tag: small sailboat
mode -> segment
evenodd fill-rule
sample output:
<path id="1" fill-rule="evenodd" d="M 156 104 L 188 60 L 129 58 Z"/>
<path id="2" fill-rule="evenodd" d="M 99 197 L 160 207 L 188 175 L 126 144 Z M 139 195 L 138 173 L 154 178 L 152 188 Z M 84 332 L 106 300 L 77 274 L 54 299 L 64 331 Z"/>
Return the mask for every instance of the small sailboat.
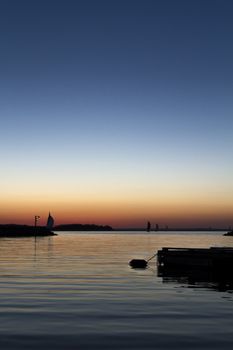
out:
<path id="1" fill-rule="evenodd" d="M 151 228 L 151 224 L 149 220 L 147 223 L 147 232 L 150 232 Z"/>
<path id="2" fill-rule="evenodd" d="M 53 229 L 52 228 L 54 225 L 54 219 L 51 215 L 49 211 L 48 220 L 47 218 L 47 223 L 46 227 L 49 229 Z"/>

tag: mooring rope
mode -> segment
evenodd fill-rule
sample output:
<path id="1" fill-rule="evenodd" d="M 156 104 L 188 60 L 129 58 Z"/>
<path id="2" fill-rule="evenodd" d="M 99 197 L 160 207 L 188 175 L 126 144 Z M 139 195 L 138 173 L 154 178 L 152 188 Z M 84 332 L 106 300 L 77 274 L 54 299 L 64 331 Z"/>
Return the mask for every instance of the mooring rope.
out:
<path id="1" fill-rule="evenodd" d="M 156 258 L 157 253 L 154 254 L 154 255 L 147 260 L 146 261 L 148 262 L 154 258 L 155 256 Z"/>

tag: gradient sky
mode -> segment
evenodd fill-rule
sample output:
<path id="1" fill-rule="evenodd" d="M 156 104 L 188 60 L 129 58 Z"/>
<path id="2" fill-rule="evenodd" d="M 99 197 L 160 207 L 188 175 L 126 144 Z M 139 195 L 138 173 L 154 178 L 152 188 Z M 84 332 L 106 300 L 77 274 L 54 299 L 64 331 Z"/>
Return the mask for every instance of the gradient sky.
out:
<path id="1" fill-rule="evenodd" d="M 197 226 L 227 227 L 233 224 L 233 50 L 233 0 L 76 0 L 0 0 L 0 103 L 1 125 L 0 150 L 1 161 L 0 182 L 0 223 L 33 223 L 34 215 L 41 215 L 41 225 L 45 222 L 49 209 L 54 216 L 57 224 L 69 222 L 107 224 L 117 227 L 144 227 L 147 220 L 165 226 Z"/>

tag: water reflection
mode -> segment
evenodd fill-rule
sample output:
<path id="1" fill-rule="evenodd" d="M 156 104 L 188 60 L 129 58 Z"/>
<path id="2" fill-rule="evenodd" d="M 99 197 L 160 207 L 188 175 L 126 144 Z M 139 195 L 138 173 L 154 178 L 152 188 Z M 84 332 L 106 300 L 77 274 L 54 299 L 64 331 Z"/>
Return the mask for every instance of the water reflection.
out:
<path id="1" fill-rule="evenodd" d="M 166 268 L 163 266 L 158 266 L 157 275 L 162 278 L 163 283 L 176 283 L 180 285 L 185 285 L 189 287 L 213 289 L 214 290 L 222 292 L 227 291 L 233 291 L 233 279 L 232 268 L 227 269 L 222 271 L 211 268 L 206 267 L 206 268 L 197 269 L 173 268 Z"/>
<path id="2" fill-rule="evenodd" d="M 165 271 L 157 273 L 156 260 L 151 260 L 146 270 L 134 270 L 127 264 L 133 258 L 147 259 L 164 246 L 197 247 L 207 247 L 215 245 L 231 245 L 233 237 L 223 237 L 219 235 L 207 235 L 199 233 L 176 234 L 114 233 L 73 233 L 69 232 L 52 237 L 13 239 L 0 239 L 0 348 L 6 350 L 36 349 L 41 350 L 46 348 L 63 350 L 80 349 L 113 349 L 117 350 L 128 349 L 140 350 L 169 349 L 204 349 L 208 348 L 228 349 L 229 343 L 233 344 L 232 324 L 233 314 L 229 305 L 233 298 L 232 294 L 213 293 L 209 290 L 201 290 L 194 294 L 194 288 L 200 283 L 213 283 L 204 276 L 202 280 L 185 275 L 170 275 Z M 179 280 L 188 286 L 192 284 L 193 288 L 175 288 Z"/>

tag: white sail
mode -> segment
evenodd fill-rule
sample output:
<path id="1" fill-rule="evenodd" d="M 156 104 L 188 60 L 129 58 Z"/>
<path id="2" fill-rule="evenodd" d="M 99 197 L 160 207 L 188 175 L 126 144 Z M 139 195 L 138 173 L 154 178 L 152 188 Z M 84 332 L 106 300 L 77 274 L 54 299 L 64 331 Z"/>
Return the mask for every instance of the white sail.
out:
<path id="1" fill-rule="evenodd" d="M 50 213 L 50 211 L 48 216 L 47 223 L 47 228 L 50 229 L 52 228 L 54 224 L 54 220 Z"/>

